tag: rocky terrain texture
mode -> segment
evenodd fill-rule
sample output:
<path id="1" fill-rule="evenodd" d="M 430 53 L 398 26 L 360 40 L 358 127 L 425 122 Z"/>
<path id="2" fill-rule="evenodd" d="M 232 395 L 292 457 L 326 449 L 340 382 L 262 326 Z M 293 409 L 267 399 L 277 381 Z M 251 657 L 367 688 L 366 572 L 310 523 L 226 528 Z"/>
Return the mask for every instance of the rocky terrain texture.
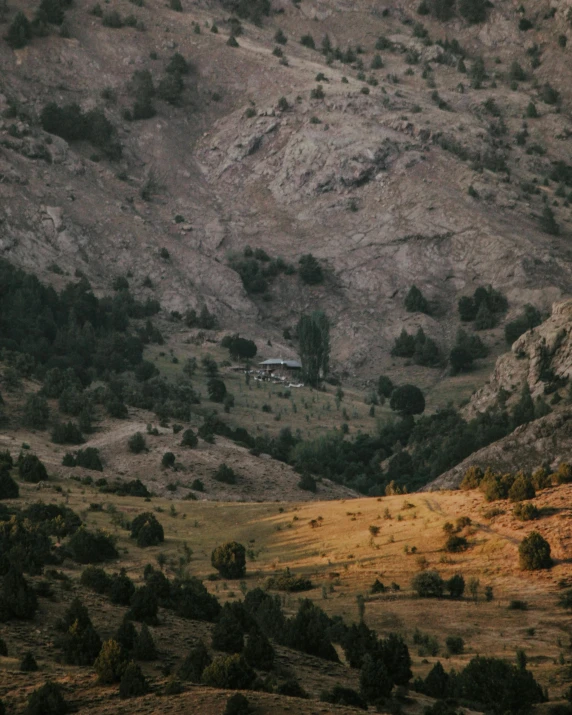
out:
<path id="1" fill-rule="evenodd" d="M 157 297 L 167 312 L 208 305 L 225 327 L 271 337 L 284 353 L 293 349 L 281 339 L 283 328 L 294 325 L 301 311 L 323 307 L 333 321 L 333 363 L 355 375 L 372 376 L 390 367 L 389 348 L 402 327 L 422 327 L 446 349 L 455 341 L 457 300 L 485 283 L 501 289 L 509 299 L 508 319 L 529 302 L 542 310 L 571 293 L 570 214 L 564 175 L 554 173 L 556 160 L 572 164 L 570 106 L 570 2 L 523 2 L 524 13 L 506 0 L 496 1 L 482 24 L 470 25 L 456 14 L 447 23 L 417 12 L 418 2 L 276 2 L 260 27 L 243 20 L 237 48 L 228 45 L 231 12 L 218 3 L 183 0 L 183 12 L 174 12 L 161 0 L 145 0 L 141 8 L 125 0 L 113 0 L 102 9 L 136 17 L 137 27 L 106 28 L 88 0 L 76 0 L 66 14 L 65 33 L 55 27 L 17 51 L 0 42 L 0 255 L 58 285 L 81 270 L 100 293 L 108 290 L 114 277 L 128 274 L 141 297 Z M 79 103 L 84 111 L 100 106 L 117 130 L 124 156 L 112 163 L 86 142 L 67 142 L 42 130 L 39 115 L 47 102 Z M 312 252 L 327 270 L 324 284 L 306 287 L 297 275 L 279 275 L 264 298 L 247 293 L 228 261 L 229 252 L 242 251 L 247 244 L 294 263 L 304 254 Z M 150 70 L 157 86 L 174 52 L 180 52 L 193 65 L 178 107 L 155 99 L 155 117 L 127 122 L 125 112 L 134 103 L 130 83 L 135 70 Z M 404 312 L 403 298 L 415 283 L 432 303 L 432 316 Z M 327 60 L 318 50 L 326 33 L 333 47 L 360 49 L 350 63 Z M 559 235 L 546 234 L 539 219 L 548 204 L 560 229 Z M 9 3 L 8 23 L 20 8 L 33 18 L 35 2 Z M 475 89 L 475 60 L 483 56 L 486 76 Z M 317 51 L 299 44 L 304 34 L 312 34 Z M 559 93 L 554 103 L 547 103 L 546 82 Z M 444 50 L 436 41 L 458 41 L 460 48 Z M 522 78 L 513 80 L 515 60 L 523 68 Z M 375 54 L 381 55 L 383 67 L 370 70 Z M 282 29 L 287 44 L 275 43 L 276 30 Z M 531 100 L 539 117 L 525 118 Z M 523 17 L 531 21 L 529 30 L 518 29 Z M 463 55 L 467 73 L 458 70 Z"/>
<path id="2" fill-rule="evenodd" d="M 541 466 L 556 467 L 561 461 L 569 461 L 572 448 L 572 412 L 570 408 L 570 391 L 568 383 L 572 373 L 572 301 L 565 301 L 554 305 L 551 317 L 539 326 L 522 335 L 513 345 L 511 351 L 500 357 L 489 381 L 473 395 L 472 399 L 464 409 L 466 417 L 472 417 L 478 412 L 499 406 L 499 399 L 506 405 L 514 404 L 521 397 L 523 389 L 528 389 L 532 399 L 544 398 L 551 402 L 553 413 L 522 425 L 505 438 L 478 451 L 426 487 L 427 490 L 458 488 L 467 468 L 473 465 L 489 466 L 496 470 L 506 472 L 514 468 L 515 463 L 520 468 L 531 471 Z"/>

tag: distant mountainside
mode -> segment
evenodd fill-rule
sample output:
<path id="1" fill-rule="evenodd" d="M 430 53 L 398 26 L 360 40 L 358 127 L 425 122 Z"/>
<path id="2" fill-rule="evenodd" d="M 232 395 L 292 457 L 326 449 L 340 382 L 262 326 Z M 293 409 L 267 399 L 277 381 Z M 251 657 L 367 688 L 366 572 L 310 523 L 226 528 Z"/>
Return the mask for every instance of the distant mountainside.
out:
<path id="1" fill-rule="evenodd" d="M 458 330 L 457 299 L 491 283 L 509 298 L 508 321 L 528 302 L 542 311 L 572 291 L 569 239 L 571 167 L 569 4 L 496 1 L 480 18 L 452 7 L 443 15 L 440 3 L 402 0 L 388 4 L 328 2 L 274 3 L 267 17 L 254 2 L 240 4 L 242 19 L 232 15 L 230 4 L 182 2 L 182 12 L 175 12 L 162 0 L 147 0 L 141 5 L 119 0 L 100 5 L 78 0 L 66 11 L 63 25 L 35 23 L 37 34 L 16 48 L 0 40 L 0 255 L 58 285 L 78 271 L 86 275 L 100 293 L 109 290 L 113 279 L 127 274 L 140 297 L 158 298 L 166 313 L 209 306 L 223 326 L 282 342 L 302 311 L 320 307 L 332 318 L 334 366 L 367 377 L 395 368 L 389 349 L 403 327 L 412 332 L 421 327 L 447 354 Z M 291 269 L 309 252 L 320 260 L 324 281 L 306 282 Z M 79 105 L 84 116 L 69 129 L 60 115 L 42 112 L 48 103 Z M 431 315 L 406 312 L 403 299 L 414 284 L 429 301 Z M 4 27 L 9 35 L 19 9 L 32 21 L 36 2 L 10 3 Z M 263 250 L 245 262 L 240 258 L 247 246 Z M 178 52 L 191 66 L 171 64 Z M 92 109 L 102 109 L 109 126 Z"/>

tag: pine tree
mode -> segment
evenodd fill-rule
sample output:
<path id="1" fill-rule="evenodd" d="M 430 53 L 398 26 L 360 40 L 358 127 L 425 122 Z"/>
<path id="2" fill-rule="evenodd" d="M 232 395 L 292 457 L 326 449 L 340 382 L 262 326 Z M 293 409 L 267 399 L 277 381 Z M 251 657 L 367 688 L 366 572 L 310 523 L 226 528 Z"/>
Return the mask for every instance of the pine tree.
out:
<path id="1" fill-rule="evenodd" d="M 139 633 L 136 638 L 134 649 L 134 656 L 137 660 L 146 661 L 154 661 L 157 657 L 157 650 L 151 633 L 147 625 L 143 624 Z"/>

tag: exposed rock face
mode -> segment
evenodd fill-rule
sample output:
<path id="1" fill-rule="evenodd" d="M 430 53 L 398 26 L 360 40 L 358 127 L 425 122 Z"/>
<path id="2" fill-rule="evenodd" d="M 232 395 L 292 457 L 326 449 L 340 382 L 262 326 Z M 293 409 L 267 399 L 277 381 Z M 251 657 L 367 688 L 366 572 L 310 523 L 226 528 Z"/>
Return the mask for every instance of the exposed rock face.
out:
<path id="1" fill-rule="evenodd" d="M 570 378 L 572 374 L 572 300 L 554 304 L 551 317 L 536 328 L 525 333 L 513 344 L 510 351 L 498 359 L 492 378 L 473 396 L 466 412 L 469 417 L 478 412 L 482 412 L 496 403 L 500 392 L 505 391 L 510 396 L 518 396 L 525 384 L 529 387 L 533 398 L 544 394 L 546 384 L 556 378 Z"/>
<path id="2" fill-rule="evenodd" d="M 526 384 L 533 398 L 544 397 L 547 393 L 565 396 L 567 389 L 566 382 L 572 375 L 572 299 L 554 305 L 551 317 L 537 327 L 522 335 L 513 345 L 511 351 L 498 359 L 491 379 L 477 391 L 464 411 L 467 419 L 498 404 L 501 394 L 509 406 L 517 400 Z M 458 487 L 467 468 L 473 465 L 488 466 L 498 471 L 531 470 L 544 465 L 557 466 L 560 462 L 572 460 L 572 411 L 565 405 L 569 402 L 566 397 L 553 407 L 553 413 L 519 427 L 508 436 L 478 451 L 428 485 L 423 490 L 453 489 Z M 559 390 L 554 389 L 556 385 L 561 385 Z"/>

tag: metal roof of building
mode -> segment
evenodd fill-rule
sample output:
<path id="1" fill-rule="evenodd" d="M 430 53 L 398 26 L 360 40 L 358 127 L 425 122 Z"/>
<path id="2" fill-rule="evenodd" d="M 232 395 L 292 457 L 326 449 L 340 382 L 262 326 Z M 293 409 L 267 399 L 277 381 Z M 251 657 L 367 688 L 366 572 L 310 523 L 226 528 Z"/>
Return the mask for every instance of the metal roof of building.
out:
<path id="1" fill-rule="evenodd" d="M 284 366 L 290 368 L 297 369 L 301 369 L 302 367 L 301 363 L 295 360 L 272 359 L 268 359 L 258 364 L 264 366 Z"/>

